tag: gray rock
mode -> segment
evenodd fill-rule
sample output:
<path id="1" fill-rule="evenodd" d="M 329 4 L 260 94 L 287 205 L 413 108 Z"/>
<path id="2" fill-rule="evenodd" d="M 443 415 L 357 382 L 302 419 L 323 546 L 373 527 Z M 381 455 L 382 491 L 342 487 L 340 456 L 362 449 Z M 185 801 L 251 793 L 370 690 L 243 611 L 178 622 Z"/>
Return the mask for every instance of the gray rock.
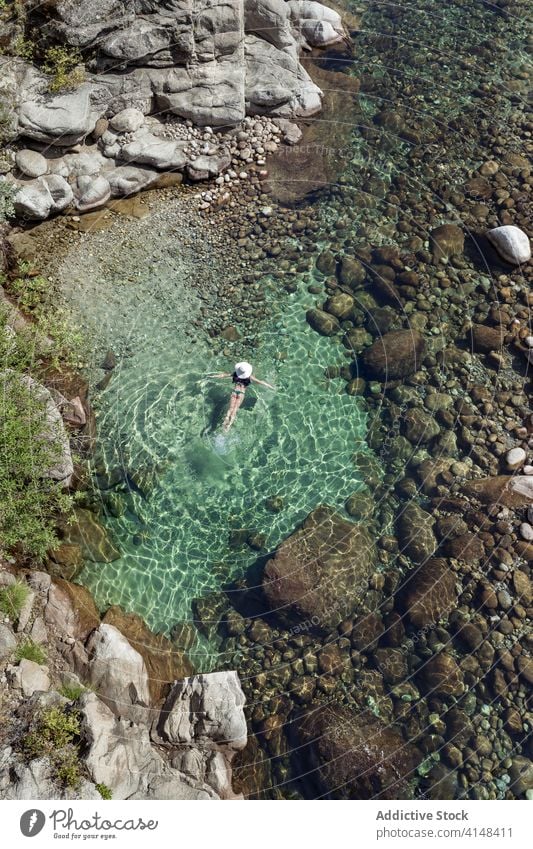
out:
<path id="1" fill-rule="evenodd" d="M 40 177 L 48 172 L 48 165 L 47 161 L 43 155 L 36 151 L 26 149 L 17 151 L 15 160 L 16 164 L 20 171 L 25 175 L 34 178 Z"/>
<path id="2" fill-rule="evenodd" d="M 14 206 L 17 216 L 22 217 L 26 217 L 32 220 L 45 220 L 49 215 L 53 206 L 53 198 L 47 186 L 35 180 L 34 182 L 23 185 L 16 193 L 14 199 Z"/>
<path id="3" fill-rule="evenodd" d="M 211 747 L 224 745 L 233 750 L 243 749 L 247 741 L 247 728 L 243 709 L 245 700 L 237 673 L 232 671 L 192 676 L 176 683 L 168 697 L 161 714 L 160 726 L 163 737 L 173 745 L 190 745 L 194 743 Z"/>
<path id="4" fill-rule="evenodd" d="M 20 762 L 17 757 L 13 755 L 10 749 L 6 747 L 0 755 L 0 798 L 4 800 L 67 799 L 101 800 L 101 796 L 93 783 L 83 778 L 79 786 L 76 790 L 61 788 L 55 779 L 53 768 L 47 758 L 34 759 L 28 764 Z"/>
<path id="5" fill-rule="evenodd" d="M 343 26 L 341 16 L 335 11 L 314 0 L 291 0 L 287 4 L 290 11 L 290 16 L 299 33 L 301 33 L 309 45 L 313 47 L 325 47 L 346 40 L 347 36 Z"/>
<path id="6" fill-rule="evenodd" d="M 231 156 L 228 154 L 218 154 L 213 155 L 201 155 L 190 161 L 187 167 L 187 173 L 191 180 L 201 180 L 216 176 L 228 168 L 231 164 Z"/>
<path id="7" fill-rule="evenodd" d="M 531 248 L 530 241 L 526 233 L 519 228 L 513 225 L 505 225 L 489 230 L 487 234 L 489 240 L 503 259 L 509 263 L 515 265 L 526 263 L 531 259 Z"/>
<path id="8" fill-rule="evenodd" d="M 0 658 L 8 657 L 14 650 L 16 648 L 17 642 L 16 638 L 11 629 L 6 625 L 0 622 Z"/>
<path id="9" fill-rule="evenodd" d="M 123 719 L 117 719 L 101 700 L 92 692 L 81 695 L 82 733 L 88 748 L 85 758 L 85 764 L 94 783 L 103 783 L 112 789 L 113 799 L 214 799 L 218 798 L 211 788 L 170 767 L 160 754 L 151 744 L 147 727 L 143 725 L 134 725 Z"/>
<path id="10" fill-rule="evenodd" d="M 102 623 L 91 636 L 87 644 L 87 648 L 91 657 L 89 673 L 91 683 L 104 702 L 118 715 L 141 721 L 147 718 L 149 709 L 150 697 L 147 668 L 142 657 L 130 644 L 116 627 Z"/>
<path id="11" fill-rule="evenodd" d="M 17 623 L 17 632 L 23 632 L 29 621 L 32 612 L 35 599 L 35 593 L 30 590 L 25 601 L 24 602 L 19 613 Z"/>
<path id="12" fill-rule="evenodd" d="M 246 81 L 246 111 L 250 114 L 269 114 L 276 117 L 308 117 L 321 110 L 321 92 L 300 64 L 296 47 L 280 50 L 273 45 L 254 35 L 247 35 L 245 39 Z"/>
<path id="13" fill-rule="evenodd" d="M 7 671 L 9 681 L 11 686 L 21 690 L 24 698 L 28 698 L 36 692 L 45 692 L 49 690 L 51 683 L 47 667 L 44 667 L 30 660 L 22 659 L 17 667 L 9 667 Z"/>
<path id="14" fill-rule="evenodd" d="M 65 179 L 59 175 L 49 174 L 39 178 L 40 182 L 48 188 L 53 202 L 51 212 L 57 212 L 62 211 L 68 207 L 73 201 L 74 196 L 72 189 Z"/>
<path id="15" fill-rule="evenodd" d="M 49 167 L 50 173 L 59 175 L 65 178 L 70 177 L 76 177 L 84 175 L 94 176 L 98 175 L 101 171 L 111 167 L 109 161 L 97 150 L 86 151 L 76 154 L 67 154 L 60 158 L 49 160 Z"/>
<path id="16" fill-rule="evenodd" d="M 60 146 L 70 146 L 84 140 L 94 128 L 97 120 L 101 115 L 103 110 L 94 103 L 97 90 L 94 83 L 90 81 L 65 94 L 53 95 L 48 94 L 38 96 L 38 99 L 32 99 L 32 90 L 21 92 L 21 104 L 18 111 L 19 121 L 19 133 L 24 136 Z"/>
<path id="17" fill-rule="evenodd" d="M 286 119 L 282 118 L 276 118 L 274 121 L 277 126 L 281 129 L 283 141 L 287 144 L 292 146 L 298 143 L 302 139 L 303 133 L 297 124 Z"/>
<path id="18" fill-rule="evenodd" d="M 101 176 L 92 177 L 88 176 L 78 176 L 76 183 L 76 207 L 79 211 L 84 212 L 100 207 L 106 203 L 111 196 L 111 187 L 108 181 L 105 177 Z"/>
<path id="19" fill-rule="evenodd" d="M 107 173 L 106 177 L 109 183 L 113 197 L 129 196 L 136 193 L 147 187 L 158 179 L 158 172 L 153 170 L 137 168 L 133 166 L 122 166 Z"/>

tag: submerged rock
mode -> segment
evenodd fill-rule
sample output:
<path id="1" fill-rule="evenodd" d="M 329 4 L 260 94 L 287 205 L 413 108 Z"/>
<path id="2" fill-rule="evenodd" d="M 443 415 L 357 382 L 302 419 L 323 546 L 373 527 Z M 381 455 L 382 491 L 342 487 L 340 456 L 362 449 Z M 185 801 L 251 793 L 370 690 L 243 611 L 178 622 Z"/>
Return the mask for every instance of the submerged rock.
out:
<path id="1" fill-rule="evenodd" d="M 37 178 L 47 173 L 48 169 L 48 163 L 44 156 L 39 152 L 27 149 L 22 149 L 17 152 L 15 159 L 16 164 L 19 170 L 25 175 L 32 178 Z"/>
<path id="2" fill-rule="evenodd" d="M 366 581 L 374 566 L 376 554 L 373 538 L 367 529 L 343 518 L 330 507 L 322 506 L 311 512 L 300 528 L 281 544 L 266 565 L 263 580 L 263 590 L 270 608 L 278 618 L 290 621 L 305 621 L 313 628 L 326 631 L 333 628 L 356 608 L 365 591 Z"/>
<path id="3" fill-rule="evenodd" d="M 504 225 L 488 231 L 487 237 L 502 258 L 512 265 L 519 265 L 528 262 L 531 258 L 531 246 L 530 241 L 526 233 L 519 228 L 513 225 Z"/>
<path id="4" fill-rule="evenodd" d="M 322 335 L 327 336 L 333 336 L 340 328 L 338 321 L 335 317 L 324 311 L 319 309 L 311 309 L 306 312 L 306 317 L 307 321 L 313 329 Z"/>
<path id="5" fill-rule="evenodd" d="M 504 475 L 468 481 L 463 486 L 464 493 L 468 496 L 477 498 L 485 504 L 498 504 L 512 508 L 528 506 L 533 503 L 533 476 L 515 474 L 514 476 Z"/>
<path id="6" fill-rule="evenodd" d="M 296 736 L 311 770 L 306 778 L 319 783 L 321 790 L 330 793 L 333 799 L 407 799 L 413 797 L 409 783 L 414 777 L 414 772 L 421 758 L 420 753 L 412 744 L 405 741 L 399 732 L 367 712 L 358 714 L 340 705 L 333 704 L 326 706 L 312 705 L 297 725 Z"/>
<path id="7" fill-rule="evenodd" d="M 72 523 L 66 526 L 64 530 L 64 540 L 71 544 L 78 545 L 81 549 L 83 557 L 94 562 L 112 562 L 121 556 L 120 552 L 112 542 L 107 531 L 90 510 L 76 506 Z"/>
<path id="8" fill-rule="evenodd" d="M 456 225 L 448 224 L 444 224 L 430 231 L 430 243 L 434 261 L 438 261 L 463 254 L 464 249 L 464 234 L 462 229 Z"/>

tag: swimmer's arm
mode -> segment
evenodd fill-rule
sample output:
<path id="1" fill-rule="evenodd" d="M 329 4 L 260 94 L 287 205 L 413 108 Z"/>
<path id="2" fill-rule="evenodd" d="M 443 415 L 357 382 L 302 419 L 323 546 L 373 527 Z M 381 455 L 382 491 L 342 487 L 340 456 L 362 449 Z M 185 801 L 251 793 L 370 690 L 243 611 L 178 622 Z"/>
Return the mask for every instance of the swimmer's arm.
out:
<path id="1" fill-rule="evenodd" d="M 251 380 L 256 383 L 266 387 L 272 390 L 276 390 L 274 389 L 276 388 L 269 383 L 265 381 L 263 381 L 252 376 Z"/>
<path id="2" fill-rule="evenodd" d="M 213 374 L 209 375 L 209 377 L 216 378 L 229 378 L 232 376 L 231 373 L 215 373 L 217 374 Z"/>

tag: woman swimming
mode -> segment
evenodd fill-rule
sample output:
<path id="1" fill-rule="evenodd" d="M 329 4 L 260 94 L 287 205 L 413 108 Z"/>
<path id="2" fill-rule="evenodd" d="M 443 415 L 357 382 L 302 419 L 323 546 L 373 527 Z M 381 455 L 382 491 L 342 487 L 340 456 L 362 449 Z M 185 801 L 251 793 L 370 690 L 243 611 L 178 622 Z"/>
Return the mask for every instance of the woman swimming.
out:
<path id="1" fill-rule="evenodd" d="M 256 378 L 252 376 L 253 367 L 247 362 L 240 362 L 235 365 L 235 369 L 233 373 L 220 373 L 212 376 L 216 378 L 231 378 L 234 385 L 232 392 L 228 409 L 222 426 L 225 433 L 229 430 L 236 418 L 237 412 L 244 400 L 246 389 L 252 382 L 274 390 L 273 386 L 267 382 Z"/>

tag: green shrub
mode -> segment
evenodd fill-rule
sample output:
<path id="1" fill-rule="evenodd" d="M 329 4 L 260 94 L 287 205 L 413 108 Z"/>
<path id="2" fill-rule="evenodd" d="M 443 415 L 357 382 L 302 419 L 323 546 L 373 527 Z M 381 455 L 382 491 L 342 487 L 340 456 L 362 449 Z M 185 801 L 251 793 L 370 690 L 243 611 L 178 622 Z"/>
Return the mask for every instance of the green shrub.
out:
<path id="1" fill-rule="evenodd" d="M 86 689 L 83 685 L 71 685 L 65 684 L 60 687 L 58 691 L 60 694 L 70 701 L 76 701 Z"/>
<path id="2" fill-rule="evenodd" d="M 23 37 L 24 36 L 19 36 L 14 41 L 10 49 L 11 54 L 16 56 L 29 62 L 31 62 L 34 56 L 35 48 L 34 42 Z"/>
<path id="3" fill-rule="evenodd" d="M 38 664 L 44 664 L 46 661 L 46 654 L 43 648 L 32 640 L 28 639 L 18 645 L 15 654 L 17 660 L 20 661 L 24 659 L 32 661 Z"/>
<path id="4" fill-rule="evenodd" d="M 56 46 L 48 49 L 45 55 L 43 70 L 52 76 L 49 88 L 51 92 L 57 92 L 62 90 L 74 88 L 82 83 L 85 79 L 85 71 L 82 57 L 78 50 L 70 50 L 61 46 Z"/>
<path id="5" fill-rule="evenodd" d="M 61 783 L 70 787 L 77 787 L 81 779 L 81 774 L 78 749 L 80 728 L 80 718 L 78 712 L 54 707 L 45 710 L 38 714 L 31 729 L 23 739 L 21 745 L 23 753 L 30 759 L 44 757 L 49 757 L 55 776 Z"/>
<path id="6" fill-rule="evenodd" d="M 112 800 L 112 791 L 106 784 L 100 783 L 95 785 L 102 798 L 106 800 Z"/>
<path id="7" fill-rule="evenodd" d="M 16 551 L 43 560 L 48 550 L 56 545 L 55 521 L 59 513 L 70 512 L 72 501 L 53 480 L 47 477 L 47 471 L 57 462 L 59 447 L 54 443 L 42 438 L 43 428 L 46 422 L 45 405 L 32 394 L 16 372 L 2 371 L 0 375 L 0 438 L 2 449 L 0 455 L 0 536 L 3 550 Z"/>
<path id="8" fill-rule="evenodd" d="M 29 589 L 27 584 L 21 580 L 13 584 L 0 589 L 0 612 L 9 617 L 10 620 L 15 621 L 18 617 L 23 606 L 29 594 Z"/>

